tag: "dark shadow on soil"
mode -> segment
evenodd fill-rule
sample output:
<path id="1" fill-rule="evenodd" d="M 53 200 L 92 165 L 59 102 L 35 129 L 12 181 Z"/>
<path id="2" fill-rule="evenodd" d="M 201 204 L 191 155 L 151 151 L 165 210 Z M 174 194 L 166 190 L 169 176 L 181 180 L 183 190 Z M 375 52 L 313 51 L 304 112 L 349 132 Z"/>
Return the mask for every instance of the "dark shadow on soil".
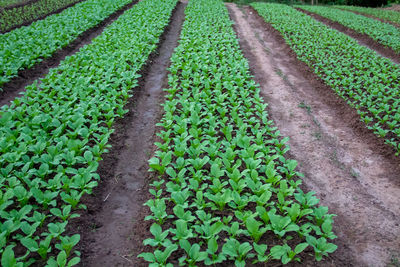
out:
<path id="1" fill-rule="evenodd" d="M 79 51 L 80 48 L 92 42 L 92 40 L 103 32 L 104 28 L 108 26 L 127 10 L 131 8 L 137 1 L 136 0 L 126 5 L 95 26 L 82 33 L 72 42 L 64 48 L 55 52 L 50 58 L 46 59 L 39 63 L 38 63 L 31 68 L 23 70 L 18 73 L 18 76 L 2 86 L 3 91 L 0 91 L 0 107 L 7 104 L 11 101 L 18 97 L 20 93 L 24 91 L 26 86 L 31 84 L 36 80 L 45 77 L 49 70 L 58 66 L 65 57 L 72 55 Z"/>
<path id="2" fill-rule="evenodd" d="M 314 13 L 304 10 L 300 8 L 295 8 L 299 11 L 310 16 L 319 21 L 330 27 L 339 31 L 351 37 L 356 40 L 359 44 L 367 47 L 375 51 L 382 56 L 387 58 L 398 64 L 400 63 L 400 54 L 396 53 L 394 50 L 379 43 L 367 35 L 359 33 L 339 23 L 326 18 Z"/>
<path id="3" fill-rule="evenodd" d="M 81 266 L 146 266 L 143 261 L 138 260 L 136 256 L 144 250 L 143 241 L 148 234 L 149 224 L 144 219 L 148 212 L 143 203 L 152 197 L 148 191 L 150 182 L 153 178 L 153 174 L 148 172 L 148 161 L 156 149 L 155 144 L 157 128 L 156 124 L 162 116 L 162 108 L 160 104 L 164 101 L 164 93 L 162 89 L 168 85 L 167 74 L 167 69 L 170 63 L 170 58 L 177 44 L 184 19 L 185 4 L 179 3 L 172 14 L 170 22 L 161 37 L 157 51 L 151 54 L 147 63 L 140 72 L 142 76 L 138 87 L 133 89 L 133 96 L 126 106 L 130 111 L 123 118 L 113 124 L 115 131 L 112 135 L 110 143 L 112 147 L 109 153 L 105 154 L 98 170 L 101 180 L 92 195 L 86 195 L 82 201 L 88 207 L 87 211 L 81 211 L 81 217 L 69 224 L 69 234 L 80 233 L 81 240 L 77 248 L 82 254 Z"/>

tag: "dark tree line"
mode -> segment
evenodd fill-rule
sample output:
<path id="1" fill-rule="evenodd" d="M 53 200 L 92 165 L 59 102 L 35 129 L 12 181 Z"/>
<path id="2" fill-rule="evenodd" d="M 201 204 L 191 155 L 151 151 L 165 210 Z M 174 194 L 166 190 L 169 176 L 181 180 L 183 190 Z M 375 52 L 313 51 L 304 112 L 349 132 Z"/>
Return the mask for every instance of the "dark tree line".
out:
<path id="1" fill-rule="evenodd" d="M 306 0 L 301 1 L 304 2 L 312 4 L 330 4 L 349 5 L 353 5 L 371 7 L 379 7 L 388 4 L 388 0 Z"/>

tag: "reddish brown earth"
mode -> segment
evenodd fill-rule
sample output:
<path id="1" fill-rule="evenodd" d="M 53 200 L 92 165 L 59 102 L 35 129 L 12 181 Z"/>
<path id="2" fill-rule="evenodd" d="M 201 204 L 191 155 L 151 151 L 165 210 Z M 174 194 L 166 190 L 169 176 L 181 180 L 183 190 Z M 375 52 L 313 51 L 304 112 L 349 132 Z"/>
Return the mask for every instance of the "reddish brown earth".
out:
<path id="1" fill-rule="evenodd" d="M 351 37 L 356 40 L 359 44 L 367 47 L 375 51 L 382 56 L 387 58 L 400 65 L 400 54 L 396 53 L 394 50 L 379 43 L 367 35 L 359 33 L 339 23 L 326 18 L 314 13 L 298 8 L 295 9 L 306 14 L 323 23 L 328 26 L 341 32 Z"/>
<path id="2" fill-rule="evenodd" d="M 148 159 L 154 154 L 157 128 L 156 123 L 160 120 L 162 113 L 161 104 L 164 98 L 163 88 L 167 87 L 167 70 L 173 50 L 177 45 L 184 17 L 185 4 L 179 3 L 173 14 L 170 24 L 163 34 L 157 53 L 152 54 L 149 61 L 142 71 L 143 76 L 139 86 L 133 89 L 133 95 L 126 107 L 129 111 L 126 116 L 115 124 L 115 131 L 111 139 L 112 148 L 100 163 L 98 173 L 100 174 L 101 180 L 93 195 L 86 197 L 83 201 L 88 207 L 88 211 L 83 211 L 81 216 L 70 228 L 70 233 L 81 233 L 81 241 L 78 245 L 78 250 L 82 251 L 82 261 L 81 266 L 147 266 L 144 262 L 137 260 L 137 255 L 143 251 L 142 241 L 148 233 L 148 223 L 143 220 L 148 210 L 142 204 L 152 197 L 148 192 L 148 185 L 152 178 L 152 174 L 148 172 Z"/>
<path id="3" fill-rule="evenodd" d="M 279 33 L 266 23 L 249 7 L 238 7 L 233 4 L 228 4 L 231 16 L 235 22 L 234 27 L 240 39 L 240 44 L 249 63 L 255 80 L 261 85 L 261 93 L 268 106 L 269 115 L 274 120 L 282 135 L 290 137 L 289 144 L 291 148 L 290 156 L 299 162 L 299 170 L 306 175 L 303 181 L 306 190 L 313 190 L 321 200 L 321 204 L 329 207 L 331 212 L 338 215 L 335 219 L 334 230 L 338 237 L 335 241 L 339 249 L 322 262 L 305 261 L 303 265 L 308 266 L 387 266 L 400 258 L 400 159 L 394 156 L 394 151 L 365 127 L 356 112 L 352 109 L 315 75 L 304 63 L 300 62 Z"/>
<path id="4" fill-rule="evenodd" d="M 36 80 L 45 77 L 51 68 L 56 68 L 65 57 L 73 55 L 80 50 L 80 48 L 92 42 L 93 39 L 102 33 L 105 27 L 106 27 L 114 21 L 127 10 L 131 8 L 137 1 L 133 1 L 126 5 L 95 26 L 80 34 L 76 39 L 63 49 L 57 51 L 50 57 L 35 65 L 31 68 L 22 70 L 18 74 L 18 76 L 2 86 L 2 91 L 0 91 L 0 107 L 9 103 L 25 91 L 25 87 L 31 84 Z"/>

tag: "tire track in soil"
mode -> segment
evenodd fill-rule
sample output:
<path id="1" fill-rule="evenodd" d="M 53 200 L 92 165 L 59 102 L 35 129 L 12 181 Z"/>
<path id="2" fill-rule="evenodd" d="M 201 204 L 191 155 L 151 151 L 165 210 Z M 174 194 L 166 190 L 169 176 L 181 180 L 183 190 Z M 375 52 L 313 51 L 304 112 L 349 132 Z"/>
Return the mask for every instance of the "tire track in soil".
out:
<path id="1" fill-rule="evenodd" d="M 400 159 L 394 156 L 394 151 L 365 127 L 356 113 L 312 72 L 305 63 L 300 62 L 280 34 L 258 16 L 254 9 L 247 7 L 239 8 L 233 4 L 228 4 L 231 16 L 235 22 L 234 27 L 240 39 L 240 43 L 256 81 L 261 85 L 261 94 L 268 104 L 268 112 L 283 135 L 290 137 L 290 156 L 299 162 L 299 171 L 305 174 L 303 183 L 307 190 L 313 190 L 321 201 L 320 203 L 329 207 L 330 212 L 339 215 L 335 218 L 334 231 L 339 237 L 333 241 L 338 245 L 338 250 L 332 254 L 323 262 L 303 262 L 307 266 L 385 266 L 395 257 L 399 258 L 400 242 Z"/>
<path id="2" fill-rule="evenodd" d="M 167 71 L 173 51 L 177 45 L 184 19 L 184 11 L 186 4 L 179 2 L 172 15 L 170 22 L 163 34 L 157 51 L 151 55 L 147 64 L 141 72 L 142 76 L 139 86 L 134 89 L 134 95 L 130 100 L 126 107 L 129 111 L 124 118 L 115 123 L 115 131 L 111 138 L 112 147 L 100 163 L 98 173 L 100 174 L 101 180 L 92 195 L 87 195 L 82 202 L 88 206 L 88 210 L 82 212 L 80 216 L 70 228 L 71 234 L 81 233 L 81 241 L 76 248 L 82 252 L 82 266 L 145 266 L 136 256 L 144 250 L 142 243 L 144 237 L 148 235 L 149 224 L 143 220 L 149 211 L 143 205 L 150 197 L 148 184 L 153 179 L 153 174 L 148 172 L 148 160 L 154 153 L 157 128 L 156 123 L 161 119 L 162 113 L 161 104 L 165 95 L 163 89 L 168 85 Z"/>
<path id="3" fill-rule="evenodd" d="M 21 70 L 16 77 L 2 86 L 3 91 L 0 91 L 0 107 L 8 104 L 26 90 L 25 87 L 31 84 L 36 80 L 46 76 L 51 68 L 55 68 L 68 56 L 70 56 L 76 53 L 84 46 L 91 43 L 93 39 L 102 33 L 105 28 L 113 22 L 127 10 L 137 3 L 137 0 L 134 0 L 112 14 L 97 25 L 89 29 L 82 33 L 73 41 L 67 46 L 57 51 L 50 57 L 36 64 L 32 68 Z"/>
<path id="4" fill-rule="evenodd" d="M 347 35 L 352 38 L 356 40 L 359 44 L 368 48 L 376 52 L 380 55 L 392 61 L 397 64 L 400 64 L 400 54 L 395 51 L 389 47 L 387 47 L 379 43 L 372 38 L 365 34 L 359 33 L 339 23 L 314 13 L 304 10 L 300 8 L 294 8 L 297 10 L 311 17 L 327 26 Z"/>

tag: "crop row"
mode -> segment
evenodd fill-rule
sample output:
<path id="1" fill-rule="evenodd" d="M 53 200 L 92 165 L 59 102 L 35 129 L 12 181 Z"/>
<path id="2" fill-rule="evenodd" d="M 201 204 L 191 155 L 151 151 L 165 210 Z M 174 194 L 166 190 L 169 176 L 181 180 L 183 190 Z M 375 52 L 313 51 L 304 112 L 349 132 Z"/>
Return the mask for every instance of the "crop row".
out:
<path id="1" fill-rule="evenodd" d="M 18 75 L 19 71 L 31 67 L 44 59 L 48 58 L 58 50 L 65 47 L 77 38 L 83 32 L 100 23 L 114 12 L 130 2 L 132 0 L 88 0 L 69 8 L 58 14 L 50 16 L 43 20 L 38 21 L 26 27 L 19 28 L 5 34 L 0 35 L 0 92 L 2 85 Z"/>
<path id="2" fill-rule="evenodd" d="M 330 7 L 318 6 L 297 6 L 303 9 L 312 12 L 336 22 L 337 22 L 349 28 L 354 30 L 359 33 L 367 35 L 376 41 L 388 47 L 392 48 L 396 52 L 400 53 L 400 29 L 390 24 L 386 23 L 370 18 L 347 11 Z"/>
<path id="3" fill-rule="evenodd" d="M 351 106 L 356 109 L 361 118 L 374 133 L 383 138 L 400 153 L 400 100 L 399 95 L 400 73 L 400 67 L 389 60 L 380 56 L 372 50 L 360 45 L 353 39 L 344 34 L 330 28 L 308 16 L 286 5 L 256 3 L 251 4 L 261 16 L 276 29 L 280 32 L 300 60 L 304 62 L 328 85 Z"/>
<path id="4" fill-rule="evenodd" d="M 333 215 L 327 213 L 328 208 L 316 205 L 319 201 L 312 192 L 304 193 L 300 190 L 301 176 L 295 169 L 298 163 L 283 156 L 290 149 L 285 145 L 286 139 L 281 140 L 280 133 L 268 118 L 263 101 L 259 94 L 259 88 L 250 75 L 248 63 L 242 54 L 226 8 L 220 0 L 191 0 L 185 11 L 186 16 L 178 46 L 171 60 L 168 92 L 164 106 L 165 113 L 159 125 L 163 128 L 158 134 L 162 141 L 155 144 L 158 148 L 155 156 L 148 161 L 151 169 L 159 177 L 152 182 L 150 192 L 154 197 L 146 202 L 151 212 L 145 219 L 153 222 L 150 228 L 152 238 L 144 240 L 144 244 L 152 247 L 152 251 L 138 255 L 155 266 L 170 266 L 185 265 L 189 266 L 218 264 L 242 266 L 250 262 L 267 262 L 274 259 L 286 263 L 300 260 L 298 255 L 306 249 L 310 252 L 314 251 L 317 260 L 335 250 L 337 246 L 327 241 L 336 237 L 332 232 Z"/>
<path id="5" fill-rule="evenodd" d="M 358 12 L 364 14 L 371 15 L 389 22 L 392 22 L 400 24 L 400 12 L 392 10 L 385 10 L 377 8 L 372 8 L 353 6 L 335 6 L 335 7 L 346 10 Z"/>
<path id="6" fill-rule="evenodd" d="M 78 2 L 80 0 L 39 0 L 29 4 L 9 9 L 0 10 L 0 32 L 5 32 L 11 29 L 36 20 L 40 18 L 65 7 L 71 4 Z"/>
<path id="7" fill-rule="evenodd" d="M 5 7 L 21 3 L 26 1 L 28 0 L 0 0 L 0 7 Z"/>
<path id="8" fill-rule="evenodd" d="M 84 46 L 78 53 L 65 59 L 57 68 L 51 70 L 40 84 L 36 83 L 26 87 L 24 96 L 15 99 L 10 106 L 2 106 L 0 113 L 0 220 L 0 244 L 1 262 L 3 267 L 11 267 L 16 260 L 19 267 L 34 263 L 38 266 L 46 262 L 51 266 L 70 266 L 79 262 L 79 252 L 72 250 L 80 239 L 79 235 L 67 236 L 65 233 L 68 222 L 79 215 L 74 213 L 74 209 L 86 207 L 79 202 L 83 195 L 92 191 L 100 177 L 96 172 L 101 155 L 109 150 L 108 140 L 113 131 L 112 127 L 114 120 L 126 113 L 124 106 L 132 95 L 132 89 L 137 85 L 138 73 L 147 60 L 151 52 L 155 51 L 161 34 L 166 26 L 177 1 L 173 0 L 144 0 L 123 14 L 88 45 Z"/>

